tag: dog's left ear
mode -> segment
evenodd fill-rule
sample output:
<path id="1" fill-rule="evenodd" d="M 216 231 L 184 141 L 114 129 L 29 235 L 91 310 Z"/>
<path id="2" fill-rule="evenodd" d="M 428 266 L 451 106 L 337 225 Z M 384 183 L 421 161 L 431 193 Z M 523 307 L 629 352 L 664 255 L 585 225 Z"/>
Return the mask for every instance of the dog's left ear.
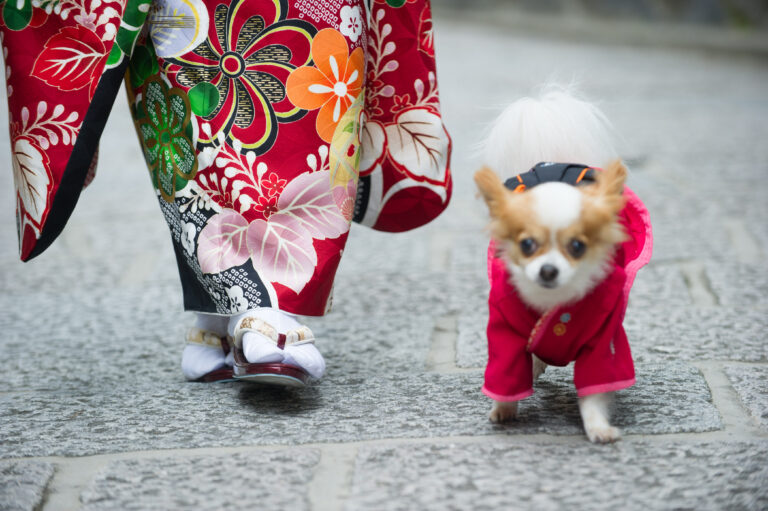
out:
<path id="1" fill-rule="evenodd" d="M 627 169 L 620 159 L 616 159 L 605 167 L 602 172 L 598 172 L 596 177 L 597 183 L 597 190 L 602 194 L 607 196 L 614 195 L 622 196 L 627 175 Z"/>
<path id="2" fill-rule="evenodd" d="M 606 166 L 603 170 L 596 172 L 596 184 L 592 186 L 587 186 L 583 188 L 584 194 L 592 200 L 595 205 L 607 208 L 608 212 L 615 215 L 621 211 L 625 204 L 625 199 L 623 195 L 624 185 L 627 175 L 627 169 L 621 161 L 617 159 Z"/>

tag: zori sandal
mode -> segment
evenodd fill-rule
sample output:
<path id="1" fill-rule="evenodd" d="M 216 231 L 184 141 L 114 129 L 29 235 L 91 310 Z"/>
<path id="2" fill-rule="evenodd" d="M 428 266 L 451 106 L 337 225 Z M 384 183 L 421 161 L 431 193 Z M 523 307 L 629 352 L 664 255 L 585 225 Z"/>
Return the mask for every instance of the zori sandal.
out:
<path id="1" fill-rule="evenodd" d="M 272 342 L 282 351 L 286 346 L 314 343 L 315 339 L 311 330 L 305 326 L 281 334 L 271 325 L 256 317 L 248 316 L 241 319 L 237 324 L 234 330 L 233 348 L 234 364 L 233 370 L 235 379 L 252 382 L 275 385 L 294 387 L 305 387 L 310 379 L 309 373 L 299 366 L 282 363 L 249 363 L 243 351 L 242 340 L 246 333 L 253 332 Z"/>
<path id="2" fill-rule="evenodd" d="M 226 357 L 231 350 L 230 344 L 226 337 L 222 337 L 212 332 L 192 327 L 188 330 L 186 340 L 187 344 L 196 344 L 221 349 Z M 233 370 L 230 366 L 225 366 L 210 372 L 193 381 L 209 383 L 216 382 L 222 383 L 236 381 L 233 375 Z"/>

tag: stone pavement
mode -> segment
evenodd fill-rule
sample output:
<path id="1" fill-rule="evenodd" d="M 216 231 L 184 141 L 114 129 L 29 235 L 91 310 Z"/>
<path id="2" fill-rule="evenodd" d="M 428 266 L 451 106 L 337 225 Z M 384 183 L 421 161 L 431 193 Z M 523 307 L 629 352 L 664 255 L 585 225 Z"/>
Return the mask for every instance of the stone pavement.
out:
<path id="1" fill-rule="evenodd" d="M 767 61 L 763 55 L 600 44 L 462 21 L 448 14 L 436 18 L 439 76 L 445 117 L 454 138 L 455 198 L 447 213 L 427 227 L 405 235 L 390 235 L 354 228 L 337 282 L 334 312 L 322 319 L 309 319 L 329 364 L 328 376 L 308 390 L 292 391 L 237 384 L 186 384 L 178 370 L 183 334 L 192 317 L 183 311 L 171 246 L 135 140 L 124 99 L 120 98 L 102 144 L 100 175 L 85 193 L 65 232 L 48 252 L 28 264 L 17 262 L 10 169 L 0 172 L 0 350 L 0 509 L 219 509 L 232 508 L 337 510 L 380 509 L 736 509 L 768 509 L 768 226 Z M 655 259 L 638 276 L 626 322 L 636 361 L 638 385 L 619 394 L 615 422 L 626 433 L 621 443 L 604 446 L 589 445 L 581 431 L 570 369 L 548 369 L 515 424 L 501 427 L 486 421 L 490 403 L 480 392 L 484 359 L 486 213 L 473 194 L 474 146 L 502 104 L 551 79 L 578 79 L 585 94 L 597 98 L 625 140 L 622 150 L 633 170 L 630 184 L 650 208 L 656 235 Z M 0 143 L 0 161 L 8 168 L 8 143 Z"/>

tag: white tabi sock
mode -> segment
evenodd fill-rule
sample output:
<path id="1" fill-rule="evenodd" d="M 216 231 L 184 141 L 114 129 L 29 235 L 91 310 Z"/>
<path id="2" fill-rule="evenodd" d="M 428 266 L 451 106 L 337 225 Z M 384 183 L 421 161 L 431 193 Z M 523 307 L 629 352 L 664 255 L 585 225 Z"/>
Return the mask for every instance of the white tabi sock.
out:
<path id="1" fill-rule="evenodd" d="M 196 317 L 195 326 L 200 329 L 208 331 L 220 336 L 225 337 L 227 334 L 227 328 L 229 317 L 214 314 L 202 313 L 196 313 Z"/>
<path id="2" fill-rule="evenodd" d="M 306 344 L 295 346 L 286 346 L 284 351 L 277 347 L 273 341 L 261 334 L 254 332 L 249 332 L 243 335 L 243 351 L 246 358 L 250 363 L 284 363 L 301 367 L 314 377 L 319 378 L 323 375 L 325 368 L 325 362 L 319 351 L 314 344 Z M 282 333 L 300 328 L 301 324 L 292 315 L 273 308 L 259 308 L 230 318 L 228 329 L 230 335 L 234 337 L 234 329 L 239 319 L 245 315 L 250 315 L 258 318 L 273 326 L 278 332 Z"/>
<path id="3" fill-rule="evenodd" d="M 206 344 L 199 344 L 187 343 L 182 354 L 182 372 L 187 380 L 196 380 L 208 373 L 227 365 L 232 366 L 231 362 L 227 363 L 223 350 L 219 347 L 210 346 Z M 196 313 L 195 327 L 220 336 L 226 336 L 228 317 L 201 313 Z"/>
<path id="4" fill-rule="evenodd" d="M 284 363 L 301 367 L 309 373 L 313 378 L 321 378 L 325 371 L 326 365 L 324 359 L 315 345 L 315 344 L 308 344 L 285 346 L 285 354 Z"/>

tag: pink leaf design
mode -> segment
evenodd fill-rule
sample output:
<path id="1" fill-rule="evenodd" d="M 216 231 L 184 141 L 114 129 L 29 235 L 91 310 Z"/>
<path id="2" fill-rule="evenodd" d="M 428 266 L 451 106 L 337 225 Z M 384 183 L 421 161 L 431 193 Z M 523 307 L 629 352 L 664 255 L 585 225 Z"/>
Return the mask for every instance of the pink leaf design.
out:
<path id="1" fill-rule="evenodd" d="M 38 227 L 42 226 L 43 219 L 52 185 L 51 173 L 49 167 L 50 162 L 49 158 L 31 137 L 22 136 L 16 139 L 13 145 L 13 158 L 12 162 L 14 179 L 20 202 L 28 218 Z"/>
<path id="2" fill-rule="evenodd" d="M 320 171 L 301 174 L 289 183 L 280 195 L 277 204 L 279 213 L 270 217 L 270 224 L 276 215 L 284 225 L 297 226 L 305 230 L 310 237 L 318 239 L 335 238 L 349 231 L 350 224 L 338 207 L 331 191 L 330 171 Z"/>
<path id="3" fill-rule="evenodd" d="M 230 268 L 241 265 L 248 259 L 249 255 L 246 240 L 246 235 L 248 228 L 248 221 L 241 215 L 233 210 L 226 210 L 210 218 L 200 233 L 197 248 L 197 256 L 203 273 L 218 273 Z"/>
<path id="4" fill-rule="evenodd" d="M 247 240 L 248 248 L 252 255 L 253 266 L 265 280 L 282 284 L 299 294 L 312 277 L 317 263 L 317 255 L 314 248 L 312 237 L 299 223 L 296 218 L 282 213 L 270 215 L 269 221 L 256 220 L 249 225 L 247 233 Z"/>

